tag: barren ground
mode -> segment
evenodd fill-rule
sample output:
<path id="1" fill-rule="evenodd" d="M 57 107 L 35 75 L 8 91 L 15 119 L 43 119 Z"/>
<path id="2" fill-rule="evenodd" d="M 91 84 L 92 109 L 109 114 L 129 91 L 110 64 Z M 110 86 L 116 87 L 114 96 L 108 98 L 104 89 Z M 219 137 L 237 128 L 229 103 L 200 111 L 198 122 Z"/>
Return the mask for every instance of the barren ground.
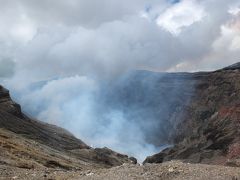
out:
<path id="1" fill-rule="evenodd" d="M 179 161 L 172 161 L 161 164 L 147 164 L 143 166 L 137 165 L 127 164 L 109 169 L 104 169 L 80 171 L 68 171 L 52 169 L 51 168 L 45 169 L 31 169 L 13 168 L 2 165 L 0 167 L 0 179 L 8 180 L 9 179 L 19 179 L 23 180 L 32 179 L 54 179 L 58 180 L 69 179 L 75 180 L 79 179 L 84 180 L 138 180 L 144 179 L 155 180 L 157 179 L 162 180 L 205 180 L 209 179 L 216 180 L 240 180 L 240 168 L 229 167 L 208 165 L 198 164 L 193 164 L 183 163 Z"/>

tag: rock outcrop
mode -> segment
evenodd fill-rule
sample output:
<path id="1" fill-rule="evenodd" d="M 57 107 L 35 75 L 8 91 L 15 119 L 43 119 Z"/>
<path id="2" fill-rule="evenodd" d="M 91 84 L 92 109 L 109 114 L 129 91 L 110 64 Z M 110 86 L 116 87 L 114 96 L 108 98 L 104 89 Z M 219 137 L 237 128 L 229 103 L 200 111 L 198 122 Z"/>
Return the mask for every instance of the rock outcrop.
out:
<path id="1" fill-rule="evenodd" d="M 213 72 L 206 72 L 190 74 L 191 78 L 196 80 L 195 89 L 190 101 L 184 108 L 177 120 L 172 128 L 173 135 L 172 135 L 174 146 L 166 149 L 161 152 L 146 159 L 143 163 L 160 163 L 175 159 L 180 159 L 188 162 L 233 165 L 237 166 L 240 158 L 240 62 L 226 68 Z"/>

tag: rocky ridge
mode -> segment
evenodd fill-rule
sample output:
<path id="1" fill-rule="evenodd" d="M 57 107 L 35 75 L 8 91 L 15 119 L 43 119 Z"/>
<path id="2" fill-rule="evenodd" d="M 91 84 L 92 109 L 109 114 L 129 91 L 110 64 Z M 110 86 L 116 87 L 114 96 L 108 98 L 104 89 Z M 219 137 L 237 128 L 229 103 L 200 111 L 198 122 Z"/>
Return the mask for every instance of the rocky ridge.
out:
<path id="1" fill-rule="evenodd" d="M 193 79 L 197 79 L 195 86 L 195 91 L 190 101 L 185 107 L 181 117 L 177 122 L 175 120 L 175 126 L 173 129 L 174 134 L 173 138 L 174 146 L 163 151 L 146 159 L 144 163 L 160 163 L 175 159 L 180 159 L 187 162 L 198 163 L 218 164 L 235 166 L 239 166 L 240 154 L 240 63 L 236 63 L 236 64 L 214 72 L 209 72 L 195 73 L 190 75 Z"/>

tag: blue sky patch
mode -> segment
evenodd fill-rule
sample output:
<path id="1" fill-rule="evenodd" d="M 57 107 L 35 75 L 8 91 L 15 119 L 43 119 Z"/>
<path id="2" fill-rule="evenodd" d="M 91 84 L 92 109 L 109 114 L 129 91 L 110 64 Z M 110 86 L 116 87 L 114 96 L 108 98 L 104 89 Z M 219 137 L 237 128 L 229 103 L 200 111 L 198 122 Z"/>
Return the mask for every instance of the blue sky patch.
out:
<path id="1" fill-rule="evenodd" d="M 169 2 L 173 4 L 179 3 L 181 0 L 166 0 Z"/>

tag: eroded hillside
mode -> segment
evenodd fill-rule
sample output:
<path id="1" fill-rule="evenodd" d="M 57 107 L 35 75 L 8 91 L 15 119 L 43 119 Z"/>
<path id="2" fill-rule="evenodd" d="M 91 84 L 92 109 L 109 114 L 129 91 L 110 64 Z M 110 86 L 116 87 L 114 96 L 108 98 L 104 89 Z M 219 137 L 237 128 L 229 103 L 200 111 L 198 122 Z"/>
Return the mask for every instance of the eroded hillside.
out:
<path id="1" fill-rule="evenodd" d="M 120 165 L 127 162 L 131 162 L 127 156 L 114 152 L 106 147 L 102 149 L 98 148 L 94 149 L 88 146 L 83 142 L 75 137 L 64 129 L 37 121 L 29 118 L 22 113 L 20 106 L 11 100 L 8 90 L 0 86 L 0 148 L 1 152 L 0 157 L 0 164 L 2 165 L 29 169 L 42 168 L 57 168 L 70 170 L 71 169 L 76 169 L 101 168 L 108 168 L 114 166 Z"/>

